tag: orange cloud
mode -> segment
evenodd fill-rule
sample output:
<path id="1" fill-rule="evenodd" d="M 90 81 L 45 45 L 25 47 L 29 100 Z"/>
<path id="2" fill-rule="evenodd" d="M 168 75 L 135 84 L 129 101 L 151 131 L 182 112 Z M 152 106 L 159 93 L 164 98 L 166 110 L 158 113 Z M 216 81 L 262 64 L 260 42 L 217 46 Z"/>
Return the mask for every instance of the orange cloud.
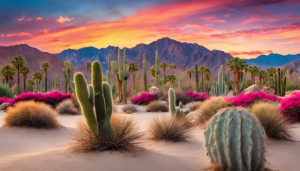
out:
<path id="1" fill-rule="evenodd" d="M 1 37 L 4 37 L 6 35 L 2 34 L 1 33 Z"/>
<path id="2" fill-rule="evenodd" d="M 41 19 L 43 18 L 40 17 L 36 18 L 36 20 L 43 20 Z"/>
<path id="3" fill-rule="evenodd" d="M 34 19 L 31 18 L 29 18 L 25 21 L 32 21 Z"/>
<path id="4" fill-rule="evenodd" d="M 23 32 L 19 32 L 21 33 L 15 33 L 6 35 L 6 37 L 12 37 L 16 36 L 19 37 L 28 36 L 32 36 L 32 34 Z"/>
<path id="5" fill-rule="evenodd" d="M 268 54 L 273 52 L 272 50 L 269 50 L 265 51 L 248 51 L 250 52 L 242 51 L 231 51 L 227 53 L 229 53 L 233 56 L 240 55 L 257 56 L 258 55 Z"/>
<path id="6" fill-rule="evenodd" d="M 68 22 L 74 20 L 74 17 L 70 19 L 71 18 L 65 17 L 60 16 L 60 18 L 56 20 L 60 23 L 63 23 Z"/>
<path id="7" fill-rule="evenodd" d="M 20 17 L 18 20 L 19 21 L 21 21 L 25 19 L 25 14 L 23 14 L 21 19 Z"/>

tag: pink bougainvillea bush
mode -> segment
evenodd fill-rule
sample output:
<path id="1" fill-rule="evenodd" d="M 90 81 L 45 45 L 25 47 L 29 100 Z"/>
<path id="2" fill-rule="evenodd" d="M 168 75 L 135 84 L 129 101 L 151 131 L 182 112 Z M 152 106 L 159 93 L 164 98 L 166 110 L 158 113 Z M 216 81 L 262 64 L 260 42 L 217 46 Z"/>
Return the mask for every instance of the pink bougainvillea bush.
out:
<path id="1" fill-rule="evenodd" d="M 146 105 L 151 102 L 157 99 L 158 98 L 157 95 L 154 95 L 150 93 L 143 92 L 141 95 L 136 97 L 132 98 L 132 102 L 133 104 L 142 105 Z"/>
<path id="2" fill-rule="evenodd" d="M 238 97 L 233 97 L 225 98 L 226 101 L 234 103 L 234 107 L 235 106 L 245 107 L 252 104 L 256 101 L 258 100 L 267 101 L 276 101 L 280 102 L 281 100 L 280 98 L 274 95 L 267 94 L 263 92 L 250 92 L 252 93 L 245 94 L 241 93 Z"/>
<path id="3" fill-rule="evenodd" d="M 194 101 L 204 101 L 210 98 L 208 96 L 206 93 L 196 93 L 192 91 L 191 91 L 184 93 L 188 96 L 190 96 L 191 100 Z"/>
<path id="4" fill-rule="evenodd" d="M 289 118 L 290 121 L 300 121 L 300 92 L 293 92 L 290 97 L 283 98 L 281 101 L 281 105 L 280 105 L 279 109 L 281 112 L 281 114 Z"/>
<path id="5" fill-rule="evenodd" d="M 0 104 L 5 103 L 10 103 L 14 100 L 9 98 L 3 97 L 1 97 L 0 100 Z"/>
<path id="6" fill-rule="evenodd" d="M 20 101 L 28 101 L 33 100 L 39 102 L 43 102 L 50 105 L 54 108 L 55 108 L 57 104 L 66 99 L 73 99 L 73 96 L 70 94 L 64 94 L 59 91 L 52 91 L 54 92 L 44 93 L 46 94 L 38 93 L 34 94 L 33 92 L 25 92 L 20 94 L 20 95 L 13 99 L 12 100 L 8 106 L 11 106 Z"/>

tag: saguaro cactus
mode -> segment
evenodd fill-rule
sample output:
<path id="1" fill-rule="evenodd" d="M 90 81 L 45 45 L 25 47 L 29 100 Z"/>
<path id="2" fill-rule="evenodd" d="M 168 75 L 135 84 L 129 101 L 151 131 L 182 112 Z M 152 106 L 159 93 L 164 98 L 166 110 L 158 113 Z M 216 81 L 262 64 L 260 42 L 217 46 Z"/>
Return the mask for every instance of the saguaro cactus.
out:
<path id="1" fill-rule="evenodd" d="M 144 75 L 144 91 L 147 92 L 148 91 L 147 82 L 147 76 L 146 61 L 146 54 L 144 53 L 143 69 Z"/>
<path id="2" fill-rule="evenodd" d="M 109 53 L 108 58 L 108 70 L 106 72 L 107 81 L 110 86 L 111 86 L 111 71 L 110 73 L 111 69 L 111 64 L 110 59 L 111 55 Z"/>
<path id="3" fill-rule="evenodd" d="M 199 93 L 200 92 L 199 88 L 199 84 L 198 71 L 198 67 L 196 63 L 195 66 L 195 73 L 196 87 L 196 92 Z"/>
<path id="4" fill-rule="evenodd" d="M 179 105 L 180 108 L 176 108 L 176 98 L 175 93 L 173 88 L 170 88 L 168 92 L 169 109 L 169 110 L 171 114 L 171 115 L 176 116 L 180 116 L 184 114 L 188 114 L 190 112 L 189 109 L 184 109 L 186 110 L 181 109 L 183 105 L 182 102 Z"/>
<path id="5" fill-rule="evenodd" d="M 105 82 L 102 82 L 102 69 L 99 61 L 94 61 L 92 64 L 92 85 L 88 85 L 82 73 L 75 73 L 75 87 L 76 93 L 88 126 L 94 133 L 96 135 L 99 133 L 104 133 L 107 139 L 111 139 L 113 136 L 113 131 L 110 120 L 112 113 L 113 104 L 112 99 L 111 88 L 109 84 Z"/>
<path id="6" fill-rule="evenodd" d="M 215 96 L 227 96 L 228 94 L 228 87 L 227 83 L 230 78 L 228 77 L 230 76 L 229 73 L 225 74 L 225 67 L 222 65 L 221 65 L 218 72 L 218 81 L 216 82 L 216 86 L 213 86 L 212 89 L 212 95 Z"/>
<path id="7" fill-rule="evenodd" d="M 74 79 L 74 75 L 77 71 L 77 67 L 73 67 L 71 66 L 71 62 L 69 61 L 65 61 L 64 64 L 63 72 L 65 80 L 66 80 L 66 81 L 65 87 L 66 85 L 69 87 L 70 94 L 71 93 L 75 91 L 75 87 L 73 79 Z M 66 93 L 67 91 L 66 86 L 65 88 Z"/>
<path id="8" fill-rule="evenodd" d="M 283 70 L 279 68 L 277 68 L 277 71 L 275 75 L 275 82 L 274 86 L 275 86 L 276 95 L 281 96 L 285 96 L 286 84 L 286 79 L 285 74 Z"/>
<path id="9" fill-rule="evenodd" d="M 159 87 L 159 79 L 160 81 L 159 76 L 160 72 L 159 67 L 159 60 L 158 51 L 156 50 L 155 65 L 155 86 L 158 87 Z"/>
<path id="10" fill-rule="evenodd" d="M 218 163 L 225 167 L 225 170 L 229 168 L 236 171 L 262 171 L 264 167 L 265 158 L 265 149 L 266 143 L 265 132 L 257 118 L 247 110 L 242 108 L 227 108 L 218 112 L 210 121 L 208 125 L 208 128 L 204 134 L 208 157 L 209 156 L 212 163 Z"/>

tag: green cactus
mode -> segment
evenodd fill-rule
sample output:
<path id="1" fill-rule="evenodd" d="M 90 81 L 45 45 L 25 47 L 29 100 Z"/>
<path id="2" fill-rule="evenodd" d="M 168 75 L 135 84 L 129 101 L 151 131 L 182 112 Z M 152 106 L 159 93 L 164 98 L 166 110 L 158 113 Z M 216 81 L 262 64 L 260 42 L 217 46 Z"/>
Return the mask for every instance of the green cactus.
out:
<path id="1" fill-rule="evenodd" d="M 216 96 L 227 96 L 228 94 L 228 88 L 227 81 L 229 84 L 230 77 L 230 73 L 225 74 L 225 67 L 222 65 L 221 65 L 218 72 L 218 80 L 216 84 L 216 86 L 212 91 L 215 97 Z"/>
<path id="2" fill-rule="evenodd" d="M 159 60 L 158 51 L 156 50 L 155 65 L 155 75 L 156 73 L 155 78 L 155 86 L 158 87 L 159 87 L 159 83 L 160 81 L 159 76 L 160 72 L 159 67 Z"/>
<path id="3" fill-rule="evenodd" d="M 196 63 L 195 65 L 195 69 L 194 74 L 195 72 L 196 86 L 196 92 L 199 93 L 200 92 L 199 88 L 199 84 L 198 71 L 198 67 Z"/>
<path id="4" fill-rule="evenodd" d="M 183 108 L 183 104 L 180 100 L 179 104 L 179 108 L 182 109 Z"/>
<path id="5" fill-rule="evenodd" d="M 111 69 L 111 64 L 110 59 L 111 55 L 108 55 L 108 70 L 106 72 L 107 81 L 110 86 L 111 86 L 111 71 L 110 73 Z"/>
<path id="6" fill-rule="evenodd" d="M 147 84 L 147 76 L 146 61 L 146 55 L 145 52 L 143 57 L 144 57 L 143 65 L 144 79 L 144 91 L 147 92 L 148 91 Z"/>
<path id="7" fill-rule="evenodd" d="M 55 75 L 53 75 L 52 80 L 52 86 L 51 91 L 55 90 L 56 89 L 55 84 L 55 79 L 56 81 Z"/>
<path id="8" fill-rule="evenodd" d="M 70 93 L 75 92 L 75 86 L 74 82 L 73 78 L 74 80 L 74 75 L 77 71 L 77 67 L 73 67 L 71 66 L 71 62 L 69 61 L 64 61 L 64 66 L 63 71 L 64 77 L 67 83 L 66 85 L 68 85 Z"/>
<path id="9" fill-rule="evenodd" d="M 190 112 L 189 109 L 184 109 L 186 110 L 181 109 L 183 106 L 182 102 L 179 103 L 179 107 L 181 108 L 176 108 L 176 98 L 175 93 L 173 88 L 170 88 L 168 92 L 169 109 L 169 110 L 172 116 L 177 116 L 175 117 L 182 116 L 184 114 L 188 114 Z"/>
<path id="10" fill-rule="evenodd" d="M 112 114 L 113 104 L 112 99 L 111 88 L 109 84 L 105 82 L 102 82 L 102 69 L 99 61 L 94 61 L 92 64 L 92 85 L 88 85 L 82 73 L 75 73 L 75 90 L 84 115 L 88 126 L 94 133 L 96 135 L 101 132 L 105 134 L 107 139 L 113 138 L 113 131 L 110 119 Z"/>
<path id="11" fill-rule="evenodd" d="M 208 128 L 204 134 L 205 138 L 205 142 L 208 154 L 212 163 L 216 163 L 220 164 L 227 169 L 229 168 L 236 171 L 260 171 L 264 169 L 265 155 L 265 149 L 266 143 L 265 132 L 257 118 L 247 110 L 242 108 L 227 108 L 218 112 L 210 121 L 208 125 Z"/>
<path id="12" fill-rule="evenodd" d="M 60 89 L 59 88 L 59 75 L 57 75 L 56 90 Z"/>
<path id="13" fill-rule="evenodd" d="M 276 71 L 274 78 L 275 76 L 274 86 L 276 93 L 276 95 L 281 96 L 285 96 L 286 86 L 286 79 L 283 69 L 277 68 L 277 73 Z"/>

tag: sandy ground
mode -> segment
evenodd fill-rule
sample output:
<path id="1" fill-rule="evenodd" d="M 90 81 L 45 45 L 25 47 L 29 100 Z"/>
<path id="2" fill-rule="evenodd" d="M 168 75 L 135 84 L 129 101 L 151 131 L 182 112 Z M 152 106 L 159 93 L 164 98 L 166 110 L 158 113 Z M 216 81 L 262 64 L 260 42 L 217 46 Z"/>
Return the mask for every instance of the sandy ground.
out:
<path id="1" fill-rule="evenodd" d="M 205 130 L 202 128 L 195 128 L 190 131 L 191 137 L 187 142 L 176 143 L 164 142 L 158 142 L 147 140 L 143 142 L 141 150 L 134 154 L 131 153 L 109 152 L 81 154 L 67 153 L 66 148 L 76 130 L 77 121 L 83 116 L 62 115 L 58 116 L 59 123 L 66 128 L 59 128 L 52 130 L 39 130 L 30 128 L 10 128 L 3 126 L 3 117 L 7 114 L 0 110 L 0 171 L 66 171 L 70 170 L 89 171 L 97 170 L 98 171 L 142 171 L 198 171 L 210 165 L 209 159 L 206 155 L 206 150 L 204 146 L 204 138 L 203 134 Z M 300 143 L 300 124 L 296 123 L 293 129 L 294 141 L 268 141 L 267 150 L 267 166 L 275 170 L 286 171 L 299 171 Z M 168 115 L 168 113 L 145 113 L 145 107 L 138 107 L 139 112 L 128 116 L 133 117 L 140 125 L 142 131 L 147 131 L 147 122 L 154 116 Z"/>

